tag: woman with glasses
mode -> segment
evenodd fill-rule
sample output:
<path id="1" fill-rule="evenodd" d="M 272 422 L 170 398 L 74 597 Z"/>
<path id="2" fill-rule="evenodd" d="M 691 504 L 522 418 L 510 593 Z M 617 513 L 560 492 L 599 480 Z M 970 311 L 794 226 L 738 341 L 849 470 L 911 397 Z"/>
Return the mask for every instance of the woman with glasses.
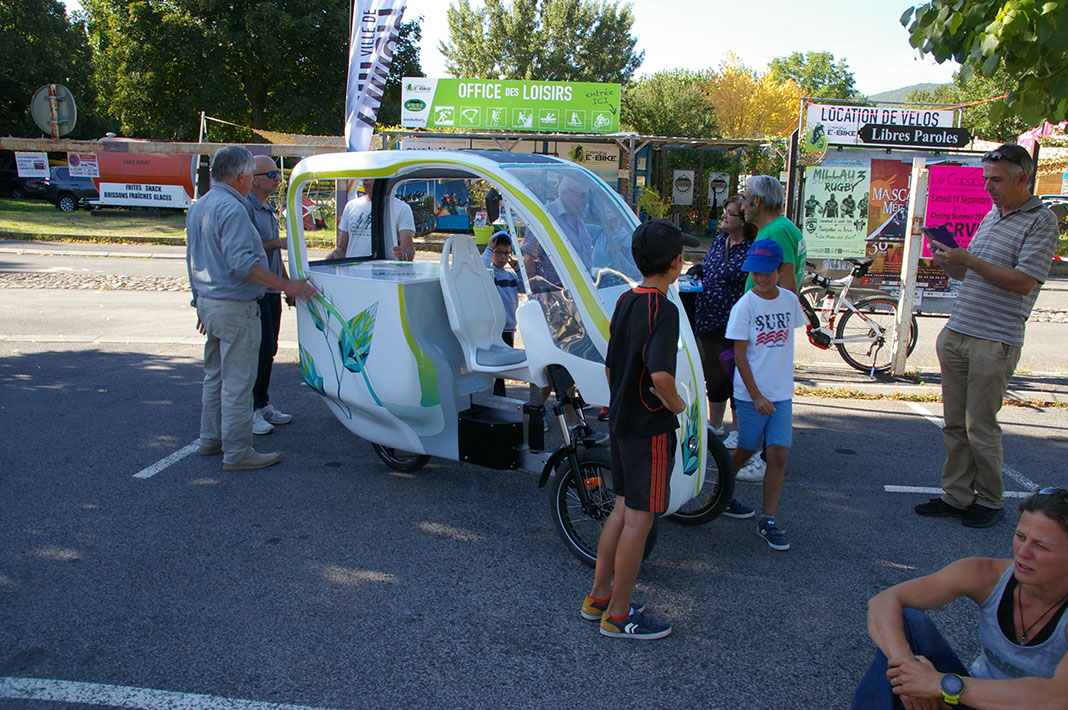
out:
<path id="1" fill-rule="evenodd" d="M 721 437 L 724 433 L 723 422 L 727 403 L 731 395 L 732 385 L 720 362 L 720 354 L 733 344 L 724 336 L 731 309 L 743 293 L 747 274 L 741 267 L 757 233 L 756 225 L 745 220 L 741 206 L 742 198 L 736 194 L 727 200 L 720 221 L 721 233 L 715 237 L 705 256 L 701 268 L 702 290 L 696 295 L 695 332 L 701 354 L 709 404 L 709 422 L 713 433 Z"/>
<path id="2" fill-rule="evenodd" d="M 724 369 L 720 356 L 734 344 L 724 336 L 731 308 L 743 294 L 747 275 L 741 268 L 758 232 L 756 225 L 745 220 L 742 210 L 742 197 L 736 194 L 726 201 L 720 221 L 721 233 L 714 238 L 701 265 L 702 292 L 697 293 L 695 307 L 695 335 L 701 356 L 709 405 L 709 430 L 717 436 L 723 436 L 726 406 L 732 395 L 733 382 Z M 732 499 L 722 515 L 737 518 L 751 518 L 755 512 L 752 508 Z M 730 449 L 737 443 L 737 431 L 731 431 L 724 443 Z"/>
<path id="3" fill-rule="evenodd" d="M 879 651 L 854 695 L 852 707 L 866 710 L 887 708 L 940 709 L 945 704 L 965 708 L 1068 708 L 1068 492 L 1063 488 L 1043 488 L 1025 499 L 1019 506 L 1020 517 L 1014 534 L 1012 559 L 964 558 L 930 575 L 898 584 L 869 600 L 868 630 Z M 978 605 L 980 655 L 967 669 L 924 612 L 966 596 Z"/>

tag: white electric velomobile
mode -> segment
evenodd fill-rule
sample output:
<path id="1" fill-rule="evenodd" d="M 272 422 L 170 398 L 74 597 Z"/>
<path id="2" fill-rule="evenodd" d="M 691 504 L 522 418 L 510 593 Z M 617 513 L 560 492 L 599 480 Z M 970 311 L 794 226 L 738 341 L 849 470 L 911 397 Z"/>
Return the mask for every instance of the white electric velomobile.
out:
<path id="1" fill-rule="evenodd" d="M 582 414 L 582 403 L 608 405 L 609 396 L 604 367 L 612 308 L 621 294 L 641 280 L 628 248 L 638 219 L 618 195 L 591 172 L 575 164 L 549 156 L 491 151 L 415 151 L 395 150 L 318 155 L 301 160 L 292 173 L 286 198 L 291 277 L 309 277 L 321 294 L 298 307 L 299 356 L 303 381 L 318 392 L 343 425 L 370 443 L 388 465 L 398 470 L 415 471 L 433 456 L 499 469 L 522 469 L 541 473 L 540 486 L 554 475 L 552 507 L 554 521 L 573 554 L 592 565 L 600 530 L 614 503 L 607 445 L 592 434 Z M 447 238 L 439 261 L 393 261 L 385 228 L 407 183 L 460 179 L 495 187 L 502 197 L 500 226 L 512 236 L 525 293 L 518 308 L 515 348 L 502 341 L 505 309 L 473 237 L 464 233 Z M 682 522 L 704 522 L 724 509 L 733 490 L 733 470 L 719 440 L 707 435 L 703 376 L 695 342 L 674 286 L 668 297 L 679 306 L 681 323 L 676 378 L 687 408 L 680 418 L 668 513 Z M 309 262 L 301 206 L 306 191 L 361 179 L 373 179 L 370 255 Z M 492 384 L 499 377 L 555 389 L 556 404 L 552 409 L 564 443 L 547 451 L 543 423 L 547 409 L 517 398 L 493 395 Z M 716 465 L 705 471 L 710 444 Z"/>

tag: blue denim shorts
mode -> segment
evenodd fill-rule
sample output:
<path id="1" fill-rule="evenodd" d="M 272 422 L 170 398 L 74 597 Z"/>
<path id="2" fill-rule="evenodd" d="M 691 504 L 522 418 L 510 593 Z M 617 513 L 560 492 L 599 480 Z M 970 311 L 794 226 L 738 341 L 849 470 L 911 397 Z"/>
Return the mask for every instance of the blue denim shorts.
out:
<path id="1" fill-rule="evenodd" d="M 752 401 L 736 399 L 736 414 L 738 418 L 738 447 L 746 450 L 755 451 L 762 449 L 762 442 L 768 445 L 777 445 L 789 448 L 792 443 L 792 400 L 773 402 L 776 411 L 767 417 L 758 413 Z"/>

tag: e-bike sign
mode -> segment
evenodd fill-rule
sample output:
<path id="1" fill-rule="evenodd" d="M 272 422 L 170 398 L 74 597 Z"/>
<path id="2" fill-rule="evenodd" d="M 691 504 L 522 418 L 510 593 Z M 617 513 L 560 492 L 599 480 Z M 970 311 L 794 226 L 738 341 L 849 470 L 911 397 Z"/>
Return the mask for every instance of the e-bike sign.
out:
<path id="1" fill-rule="evenodd" d="M 524 132 L 576 133 L 611 133 L 619 130 L 620 84 L 568 82 L 464 79 L 442 79 L 407 77 L 403 81 L 402 104 L 402 127 L 407 128 L 451 128 Z"/>

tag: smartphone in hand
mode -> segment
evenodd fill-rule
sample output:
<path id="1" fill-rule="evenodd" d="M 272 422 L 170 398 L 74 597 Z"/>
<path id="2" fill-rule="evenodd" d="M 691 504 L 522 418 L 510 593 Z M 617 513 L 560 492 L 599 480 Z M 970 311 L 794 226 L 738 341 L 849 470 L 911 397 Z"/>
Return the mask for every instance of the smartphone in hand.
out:
<path id="1" fill-rule="evenodd" d="M 935 227 L 922 227 L 921 230 L 924 234 L 931 241 L 949 248 L 960 248 L 957 242 L 954 235 L 945 225 Z"/>

